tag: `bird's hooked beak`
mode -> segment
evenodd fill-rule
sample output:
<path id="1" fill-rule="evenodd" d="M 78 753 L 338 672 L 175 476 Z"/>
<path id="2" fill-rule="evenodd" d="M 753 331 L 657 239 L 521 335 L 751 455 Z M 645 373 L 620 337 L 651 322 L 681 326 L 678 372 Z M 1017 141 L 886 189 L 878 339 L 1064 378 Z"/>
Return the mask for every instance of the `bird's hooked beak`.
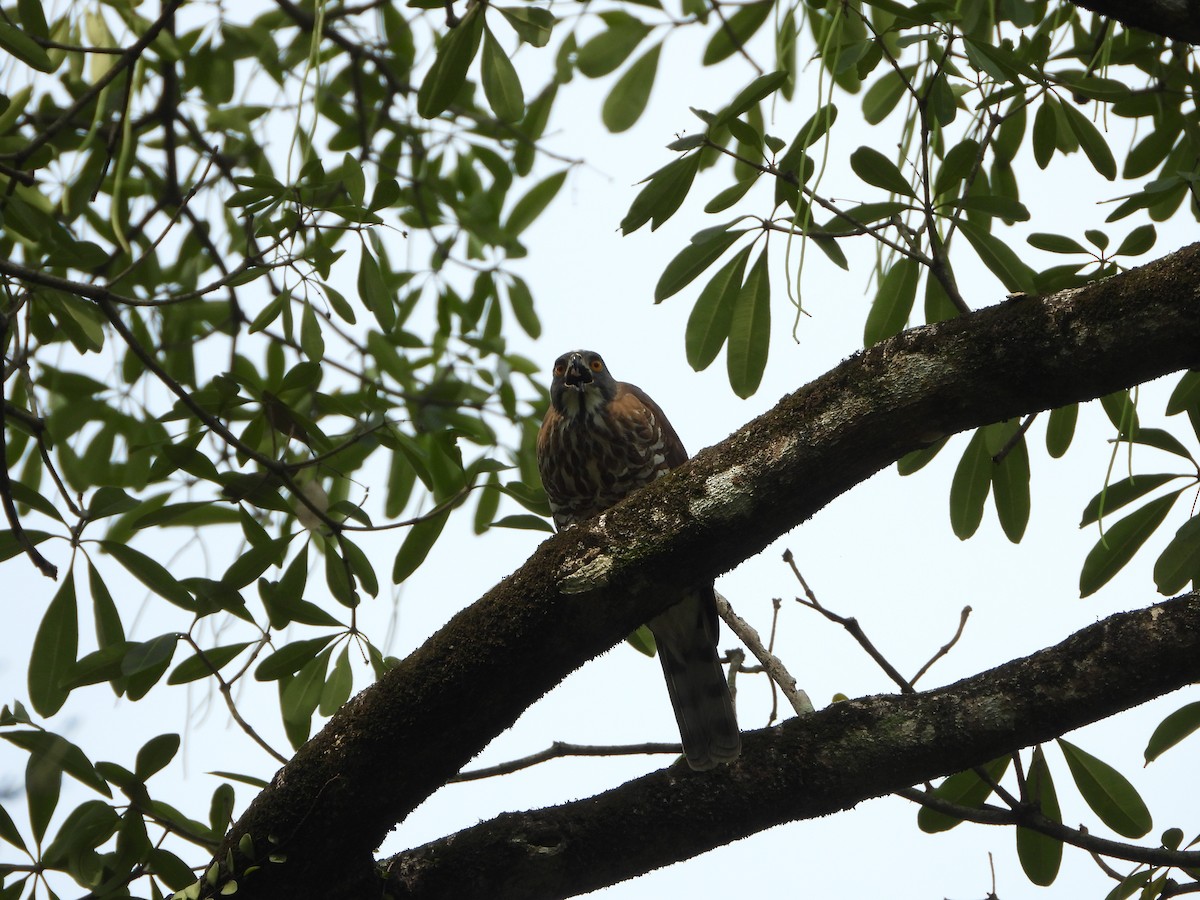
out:
<path id="1" fill-rule="evenodd" d="M 570 358 L 563 379 L 564 385 L 582 393 L 586 386 L 593 382 L 592 372 L 581 355 L 576 354 Z"/>

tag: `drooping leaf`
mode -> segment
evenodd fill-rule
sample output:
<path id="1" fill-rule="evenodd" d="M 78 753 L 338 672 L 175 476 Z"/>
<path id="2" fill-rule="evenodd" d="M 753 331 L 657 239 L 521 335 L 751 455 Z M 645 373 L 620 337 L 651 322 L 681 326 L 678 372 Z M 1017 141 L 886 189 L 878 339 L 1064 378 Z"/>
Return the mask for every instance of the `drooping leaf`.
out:
<path id="1" fill-rule="evenodd" d="M 868 314 L 864 328 L 864 346 L 869 347 L 900 332 L 906 325 L 911 314 L 921 273 L 921 267 L 914 259 L 902 258 L 894 263 L 883 278 Z"/>
<path id="2" fill-rule="evenodd" d="M 610 14 L 608 28 L 586 41 L 579 49 L 576 56 L 576 64 L 580 72 L 588 78 L 597 78 L 612 73 L 624 63 L 643 39 L 651 33 L 652 28 L 628 13 Z"/>
<path id="3" fill-rule="evenodd" d="M 992 459 L 987 447 L 983 429 L 978 429 L 971 438 L 955 471 L 950 488 L 950 516 L 952 529 L 959 539 L 964 540 L 974 535 L 982 520 L 985 502 L 991 487 Z"/>
<path id="4" fill-rule="evenodd" d="M 1154 580 L 1159 592 L 1169 596 L 1181 591 L 1188 583 L 1200 578 L 1200 517 L 1193 517 L 1184 522 L 1158 558 L 1154 567 Z"/>
<path id="5" fill-rule="evenodd" d="M 1120 571 L 1165 519 L 1182 488 L 1149 502 L 1112 525 L 1098 541 L 1085 559 L 1080 576 L 1080 597 L 1086 597 L 1098 590 Z"/>
<path id="6" fill-rule="evenodd" d="M 1057 742 L 1064 755 L 1081 796 L 1096 815 L 1111 829 L 1126 838 L 1137 839 L 1148 833 L 1152 826 L 1151 814 L 1133 785 L 1114 768 L 1060 737 Z"/>
<path id="7" fill-rule="evenodd" d="M 1025 439 L 1022 434 L 998 464 L 993 465 L 992 482 L 993 497 L 1002 530 L 1011 542 L 1019 543 L 1028 524 L 1031 509 L 1030 486 L 1030 463 Z"/>
<path id="8" fill-rule="evenodd" d="M 698 235 L 666 266 L 655 288 L 655 302 L 660 302 L 675 294 L 697 277 L 710 266 L 739 238 L 746 233 L 748 229 L 723 231 L 714 236 L 710 235 L 704 240 L 697 240 Z"/>
<path id="9" fill-rule="evenodd" d="M 549 176 L 535 185 L 513 205 L 504 229 L 515 238 L 537 219 L 558 193 L 564 183 L 568 170 L 564 170 Z"/>
<path id="10" fill-rule="evenodd" d="M 482 5 L 472 5 L 441 43 L 434 62 L 422 81 L 417 96 L 417 112 L 424 118 L 432 118 L 442 113 L 449 107 L 465 84 L 468 71 L 478 49 L 483 30 L 484 18 Z"/>
<path id="11" fill-rule="evenodd" d="M 701 158 L 699 154 L 693 153 L 671 162 L 651 175 L 632 203 L 628 212 L 621 222 L 621 233 L 627 235 L 635 231 L 648 221 L 652 222 L 651 231 L 655 230 L 677 210 L 684 200 L 695 178 Z"/>
<path id="12" fill-rule="evenodd" d="M 1000 782 L 1012 758 L 1005 756 L 991 761 L 982 767 L 990 780 L 984 780 L 973 769 L 947 776 L 933 791 L 933 796 L 959 806 L 970 808 L 979 808 L 993 792 L 992 782 Z M 944 832 L 961 824 L 962 820 L 951 815 L 922 806 L 918 813 L 917 820 L 920 830 L 930 834 Z"/>
<path id="13" fill-rule="evenodd" d="M 1023 870 L 1032 883 L 1043 887 L 1051 885 L 1056 879 L 1061 865 L 1063 850 L 1062 841 L 1023 826 L 1017 826 L 1016 831 L 1016 841 L 1018 856 Z M 1036 805 L 1040 813 L 1052 822 L 1061 823 L 1061 812 L 1051 774 L 1040 745 L 1034 749 L 1026 777 L 1026 795 L 1028 800 Z"/>
<path id="14" fill-rule="evenodd" d="M 425 518 L 411 526 L 395 557 L 392 578 L 393 584 L 400 584 L 410 576 L 424 561 L 443 530 L 448 517 L 448 511 Z"/>
<path id="15" fill-rule="evenodd" d="M 517 122 L 524 116 L 525 110 L 524 96 L 519 77 L 514 66 L 486 24 L 484 28 L 480 72 L 485 95 L 489 104 L 499 120 L 503 122 Z"/>
<path id="16" fill-rule="evenodd" d="M 73 572 L 68 572 L 62 584 L 48 606 L 36 633 L 30 653 L 27 681 L 30 701 L 35 710 L 44 717 L 52 716 L 61 708 L 70 691 L 63 686 L 73 674 L 78 650 L 78 611 Z"/>
<path id="17" fill-rule="evenodd" d="M 740 7 L 733 15 L 729 16 L 726 24 L 716 30 L 705 49 L 702 59 L 703 65 L 709 66 L 729 57 L 745 44 L 767 19 L 774 7 L 773 3 L 768 0 L 759 0 Z"/>
<path id="18" fill-rule="evenodd" d="M 662 44 L 656 44 L 632 64 L 617 81 L 602 105 L 601 118 L 604 125 L 614 134 L 628 130 L 638 121 L 647 106 L 657 72 Z"/>
<path id="19" fill-rule="evenodd" d="M 768 252 L 766 245 L 752 266 L 735 300 L 729 332 L 727 354 L 727 369 L 731 387 L 739 397 L 747 398 L 757 390 L 765 370 L 770 342 L 770 286 L 767 266 Z"/>
<path id="20" fill-rule="evenodd" d="M 1117 174 L 1116 163 L 1111 150 L 1102 134 L 1090 120 L 1072 104 L 1059 104 L 1064 113 L 1067 122 L 1088 159 L 1097 172 L 1110 181 L 1115 179 Z"/>
<path id="21" fill-rule="evenodd" d="M 685 345 L 689 364 L 697 371 L 701 371 L 713 362 L 728 337 L 751 246 L 747 245 L 717 272 L 701 292 L 689 317 L 685 334 Z"/>
<path id="22" fill-rule="evenodd" d="M 1078 416 L 1078 404 L 1072 404 L 1051 410 L 1048 420 L 1046 434 L 1046 445 L 1048 454 L 1054 458 L 1061 458 L 1069 448 L 1074 435 L 1075 427 Z"/>
<path id="23" fill-rule="evenodd" d="M 1147 764 L 1155 760 L 1166 751 L 1200 729 L 1200 701 L 1184 705 L 1164 718 L 1155 729 L 1150 738 L 1144 751 L 1144 757 Z"/>

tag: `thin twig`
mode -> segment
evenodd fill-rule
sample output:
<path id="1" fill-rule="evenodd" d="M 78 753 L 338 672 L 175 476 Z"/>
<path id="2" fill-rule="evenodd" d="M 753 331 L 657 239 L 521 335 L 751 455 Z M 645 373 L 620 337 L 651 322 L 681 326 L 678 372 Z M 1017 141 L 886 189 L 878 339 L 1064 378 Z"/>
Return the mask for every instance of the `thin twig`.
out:
<path id="1" fill-rule="evenodd" d="M 994 464 L 999 464 L 1017 445 L 1025 435 L 1036 418 L 1038 414 L 1036 412 L 1027 416 L 1018 429 L 991 459 Z"/>
<path id="2" fill-rule="evenodd" d="M 681 746 L 677 743 L 648 743 L 633 745 L 601 746 L 572 744 L 555 740 L 549 748 L 531 755 L 492 766 L 463 772 L 450 779 L 448 783 L 460 783 L 507 774 L 554 759 L 575 756 L 593 757 L 598 756 L 615 756 L 649 754 L 681 754 Z"/>
<path id="3" fill-rule="evenodd" d="M 868 654 L 899 687 L 902 693 L 915 693 L 915 688 L 882 654 L 867 637 L 857 620 L 852 617 L 843 617 L 823 607 L 805 581 L 798 568 L 790 550 L 785 550 L 783 558 L 791 567 L 796 577 L 804 590 L 806 599 L 797 598 L 798 602 L 817 611 L 830 620 L 842 625 L 855 639 Z"/>
<path id="4" fill-rule="evenodd" d="M 963 608 L 957 630 L 949 642 L 944 645 L 921 667 L 911 680 L 911 684 L 915 684 L 937 661 L 943 657 L 952 649 L 962 636 L 967 620 L 973 609 L 968 605 Z"/>
<path id="5" fill-rule="evenodd" d="M 798 688 L 796 680 L 777 657 L 767 650 L 756 630 L 734 612 L 726 598 L 717 591 L 716 596 L 717 608 L 719 616 L 755 656 L 761 664 L 773 683 L 777 684 L 798 716 L 813 713 L 814 708 L 806 692 Z"/>

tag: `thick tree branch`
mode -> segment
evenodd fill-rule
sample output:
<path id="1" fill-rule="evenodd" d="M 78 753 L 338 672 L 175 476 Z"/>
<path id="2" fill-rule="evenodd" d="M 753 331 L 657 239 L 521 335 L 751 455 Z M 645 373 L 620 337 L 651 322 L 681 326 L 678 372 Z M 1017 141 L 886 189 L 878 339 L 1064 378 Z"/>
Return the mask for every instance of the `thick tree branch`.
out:
<path id="1" fill-rule="evenodd" d="M 1200 678 L 1200 596 L 1192 594 L 1142 610 L 1115 615 L 1074 635 L 1058 645 L 943 688 L 917 694 L 880 696 L 834 704 L 823 711 L 744 734 L 743 755 L 736 765 L 716 777 L 697 776 L 679 767 L 660 770 L 597 796 L 539 811 L 507 814 L 390 859 L 390 895 L 397 898 L 544 898 L 570 896 L 613 884 L 788 821 L 826 815 L 939 776 L 969 768 L 1133 706 Z M 1181 856 L 1195 866 L 1200 854 Z"/>
<path id="2" fill-rule="evenodd" d="M 1166 37 L 1200 45 L 1200 5 L 1193 0 L 1070 0 L 1076 5 L 1116 20 L 1127 26 L 1137 28 Z"/>
<path id="3" fill-rule="evenodd" d="M 905 454 L 947 434 L 1113 392 L 1200 363 L 1200 243 L 1121 276 L 1047 298 L 1015 300 L 940 324 L 909 330 L 847 361 L 688 464 L 594 520 L 548 539 L 524 566 L 455 618 L 375 684 L 345 705 L 256 798 L 227 839 L 239 872 L 250 861 L 235 850 L 245 833 L 262 852 L 286 852 L 287 864 L 265 865 L 253 875 L 254 897 L 356 897 L 380 890 L 371 853 L 390 829 L 572 670 L 615 644 L 686 589 L 681 572 L 697 582 L 713 578 L 748 558 L 844 492 Z M 814 748 L 852 725 L 907 711 L 917 697 L 841 704 L 820 719 L 837 727 L 789 723 L 780 734 L 808 728 Z M 740 818 L 734 795 L 773 773 L 746 766 L 705 776 L 694 790 L 715 792 L 735 804 L 720 814 Z M 897 782 L 912 783 L 941 764 L 919 754 L 913 761 L 889 757 Z M 979 752 L 1000 753 L 1011 741 L 1012 723 L 1002 723 L 976 743 Z M 770 735 L 750 736 L 751 755 L 782 753 Z M 819 772 L 788 772 L 809 792 Z M 1122 666 L 1119 680 L 1143 678 L 1138 668 Z M 840 794 L 822 787 L 818 793 L 834 809 Z M 868 791 L 891 789 L 871 781 Z"/>

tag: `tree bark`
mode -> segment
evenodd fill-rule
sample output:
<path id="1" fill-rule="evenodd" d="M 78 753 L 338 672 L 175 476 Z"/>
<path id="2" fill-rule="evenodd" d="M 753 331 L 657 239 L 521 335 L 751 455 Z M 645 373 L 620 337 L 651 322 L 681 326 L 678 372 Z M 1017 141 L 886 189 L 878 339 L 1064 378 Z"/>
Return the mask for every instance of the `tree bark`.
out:
<path id="1" fill-rule="evenodd" d="M 1018 298 L 958 319 L 909 330 L 848 360 L 689 463 L 595 519 L 548 539 L 521 568 L 459 614 L 408 658 L 344 706 L 255 799 L 227 837 L 235 877 L 251 864 L 262 866 L 238 886 L 252 897 L 377 897 L 382 887 L 371 855 L 388 831 L 573 669 L 618 643 L 638 625 L 670 605 L 680 591 L 728 571 L 843 493 L 907 453 L 961 430 L 1110 393 L 1200 363 L 1200 243 L 1125 274 L 1045 298 Z M 709 774 L 688 791 L 732 798 L 730 784 L 780 778 L 767 763 L 779 737 L 754 735 L 746 765 Z M 912 700 L 845 705 L 813 722 L 873 721 L 872 709 L 904 710 Z M 894 766 L 912 782 L 947 767 L 926 757 Z M 979 752 L 995 754 L 1009 744 L 980 738 Z M 666 854 L 643 862 L 641 871 L 683 857 Z M 823 773 L 803 769 L 791 774 L 807 786 Z M 823 795 L 829 810 L 845 805 L 830 788 Z M 823 728 L 807 722 L 790 725 L 780 734 Z M 1124 666 L 1108 682 L 1138 677 Z M 885 792 L 895 785 L 871 782 L 868 791 Z M 267 863 L 267 854 L 286 855 L 286 863 Z"/>
<path id="2" fill-rule="evenodd" d="M 1200 595 L 1194 593 L 1135 612 L 1119 614 L 1082 630 L 1060 644 L 954 684 L 919 694 L 879 696 L 837 703 L 817 713 L 745 734 L 741 759 L 714 779 L 674 765 L 594 797 L 533 812 L 507 814 L 392 858 L 388 863 L 390 895 L 395 898 L 478 900 L 565 897 L 608 886 L 789 821 L 827 815 L 907 786 L 979 765 L 1200 680 Z"/>
<path id="3" fill-rule="evenodd" d="M 1195 0 L 1071 0 L 1074 4 L 1118 21 L 1127 26 L 1193 44 L 1200 43 L 1200 4 Z"/>

